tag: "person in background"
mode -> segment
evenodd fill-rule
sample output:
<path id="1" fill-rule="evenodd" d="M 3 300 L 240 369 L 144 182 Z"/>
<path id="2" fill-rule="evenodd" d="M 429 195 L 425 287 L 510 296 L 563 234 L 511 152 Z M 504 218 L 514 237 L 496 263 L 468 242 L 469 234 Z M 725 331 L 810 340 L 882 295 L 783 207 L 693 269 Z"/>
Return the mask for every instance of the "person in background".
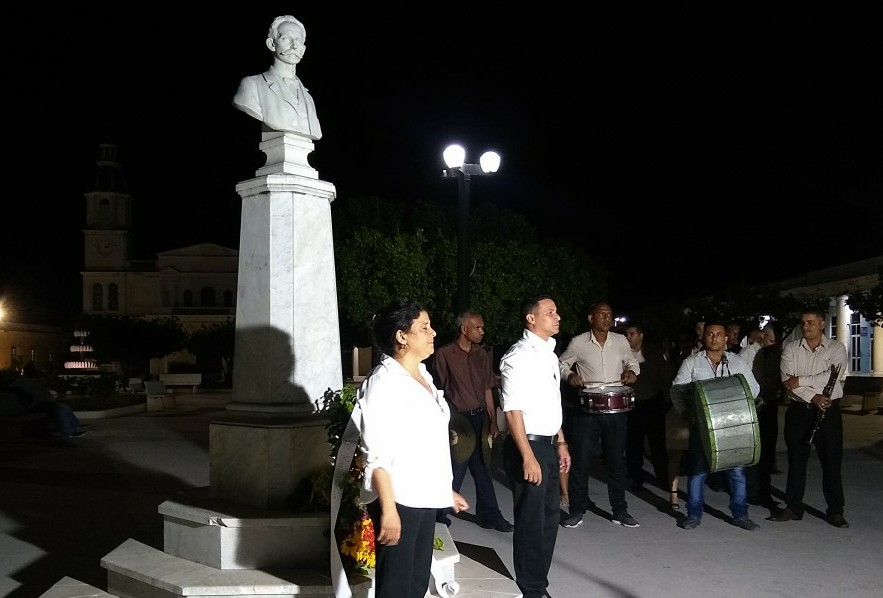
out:
<path id="1" fill-rule="evenodd" d="M 560 386 L 562 399 L 562 414 L 563 418 L 562 429 L 566 438 L 571 438 L 573 434 L 573 423 L 577 412 L 581 409 L 579 392 L 563 379 Z M 569 472 L 561 472 L 559 478 L 559 483 L 561 498 L 560 503 L 561 509 L 568 510 L 570 505 L 569 496 L 569 479 L 570 473 Z"/>
<path id="2" fill-rule="evenodd" d="M 667 471 L 670 497 L 670 507 L 674 512 L 680 509 L 678 496 L 679 486 L 679 479 L 684 468 L 685 455 L 688 448 L 690 419 L 689 414 L 679 411 L 668 397 L 669 407 L 666 413 L 665 426 L 666 448 L 668 459 Z M 675 341 L 666 357 L 666 379 L 670 388 L 680 366 L 686 358 L 693 354 L 695 334 L 694 330 L 685 325 L 676 335 Z"/>
<path id="3" fill-rule="evenodd" d="M 691 353 L 694 354 L 704 349 L 703 340 L 704 328 L 705 324 L 705 320 L 696 320 L 694 327 L 695 336 L 693 341 L 693 345 Z"/>
<path id="4" fill-rule="evenodd" d="M 489 463 L 485 462 L 483 444 L 489 441 L 485 432 L 485 425 L 492 440 L 500 436 L 496 420 L 496 408 L 492 391 L 495 384 L 495 379 L 488 354 L 481 345 L 485 332 L 484 320 L 480 313 L 468 310 L 461 313 L 457 318 L 458 336 L 454 341 L 443 346 L 435 352 L 431 369 L 437 384 L 444 392 L 452 412 L 460 413 L 472 423 L 476 441 L 471 456 L 464 462 L 452 462 L 453 476 L 453 490 L 459 493 L 467 470 L 471 473 L 475 484 L 476 498 L 475 511 L 480 527 L 511 533 L 515 527 L 502 514 L 498 505 Z M 449 510 L 439 511 L 438 520 L 450 526 Z"/>
<path id="5" fill-rule="evenodd" d="M 722 323 L 706 322 L 704 338 L 705 349 L 685 359 L 679 368 L 672 385 L 671 394 L 673 404 L 677 404 L 680 412 L 693 413 L 685 404 L 692 400 L 694 382 L 739 374 L 743 375 L 753 395 L 759 393 L 759 386 L 747 364 L 737 355 L 725 350 L 727 342 L 726 326 Z M 698 427 L 694 423 L 691 427 L 688 454 L 688 483 L 687 518 L 678 523 L 685 530 L 691 530 L 700 525 L 704 507 L 704 488 L 709 469 L 709 465 L 701 444 Z M 743 466 L 734 466 L 723 471 L 729 482 L 730 502 L 729 506 L 733 517 L 732 524 L 742 529 L 752 531 L 760 527 L 749 518 L 746 490 L 746 480 Z"/>
<path id="6" fill-rule="evenodd" d="M 800 317 L 801 339 L 787 341 L 783 345 L 780 366 L 780 376 L 790 402 L 785 414 L 784 437 L 788 453 L 788 469 L 785 494 L 786 508 L 769 519 L 773 521 L 801 520 L 804 513 L 803 501 L 806 483 L 806 473 L 811 447 L 808 440 L 817 422 L 819 426 L 812 440 L 822 467 L 822 489 L 827 506 L 826 521 L 836 528 L 849 528 L 843 514 L 845 503 L 841 472 L 843 452 L 843 430 L 839 401 L 843 394 L 843 387 L 839 380 L 834 380 L 829 397 L 823 392 L 832 380 L 831 367 L 839 368 L 839 377 L 848 371 L 846 346 L 824 334 L 825 312 L 818 310 L 807 310 Z"/>
<path id="7" fill-rule="evenodd" d="M 745 337 L 747 343 L 745 347 L 744 346 L 738 354 L 753 368 L 754 358 L 763 346 L 763 331 L 759 328 L 752 328 Z"/>
<path id="8" fill-rule="evenodd" d="M 398 299 L 379 310 L 372 322 L 373 342 L 382 354 L 381 361 L 369 374 L 359 388 L 358 399 L 362 410 L 361 431 L 366 464 L 361 498 L 374 525 L 376 544 L 375 595 L 379 598 L 423 598 L 429 585 L 436 515 L 437 510 L 450 507 L 455 513 L 469 508 L 467 501 L 452 489 L 449 429 L 450 412 L 442 392 L 437 389 L 423 362 L 433 353 L 435 332 L 431 326 L 429 315 L 421 305 L 411 300 Z"/>
<path id="9" fill-rule="evenodd" d="M 571 441 L 574 451 L 573 469 L 569 477 L 569 513 L 560 521 L 564 527 L 574 528 L 580 525 L 589 504 L 588 487 L 590 463 L 599 451 L 603 452 L 608 476 L 608 494 L 614 522 L 629 528 L 639 527 L 639 523 L 628 512 L 625 491 L 626 468 L 625 451 L 627 437 L 628 411 L 592 413 L 582 409 L 575 414 Z M 559 359 L 560 374 L 574 389 L 607 384 L 633 385 L 641 369 L 633 355 L 626 337 L 611 330 L 614 322 L 611 306 L 603 302 L 592 305 L 588 317 L 590 330 L 573 338 Z"/>
<path id="10" fill-rule="evenodd" d="M 640 367 L 640 374 L 632 386 L 635 393 L 635 406 L 628 414 L 628 423 L 626 453 L 627 471 L 632 481 L 632 490 L 643 490 L 645 439 L 649 450 L 649 459 L 658 485 L 663 488 L 667 488 L 667 456 L 665 434 L 665 413 L 668 407 L 668 391 L 671 383 L 666 374 L 666 363 L 662 349 L 654 345 L 645 342 L 645 334 L 642 326 L 638 324 L 626 325 L 625 334 L 633 355 Z"/>
<path id="11" fill-rule="evenodd" d="M 778 417 L 778 407 L 783 388 L 780 373 L 780 367 L 783 338 L 782 326 L 777 322 L 769 321 L 762 331 L 762 346 L 752 361 L 752 370 L 760 388 L 756 403 L 761 452 L 759 462 L 755 465 L 746 468 L 748 502 L 752 504 L 764 506 L 775 512 L 777 505 L 771 495 L 771 476 L 775 469 L 777 439 L 779 434 Z M 740 356 L 749 351 L 750 345 L 744 349 Z"/>
<path id="12" fill-rule="evenodd" d="M 28 361 L 23 368 L 21 376 L 17 378 L 10 384 L 10 388 L 19 389 L 26 397 L 26 407 L 30 412 L 43 413 L 52 421 L 53 427 L 52 433 L 55 437 L 65 439 L 83 437 L 86 433 L 72 409 L 65 403 L 56 400 L 40 376 L 33 361 Z"/>
<path id="13" fill-rule="evenodd" d="M 742 342 L 741 328 L 741 324 L 737 321 L 734 320 L 729 322 L 726 327 L 727 346 L 726 349 L 727 351 L 738 355 L 742 349 L 741 340 Z"/>
<path id="14" fill-rule="evenodd" d="M 559 488 L 559 473 L 569 471 L 572 462 L 562 428 L 562 413 L 558 359 L 554 351 L 556 341 L 553 337 L 560 330 L 560 317 L 553 299 L 546 294 L 525 299 L 519 311 L 524 329 L 521 337 L 502 357 L 500 363 L 502 407 L 507 419 L 508 434 L 503 446 L 504 466 L 513 494 L 515 529 L 513 537 L 513 564 L 516 583 L 525 598 L 546 598 L 549 572 L 557 538 L 560 499 Z"/>

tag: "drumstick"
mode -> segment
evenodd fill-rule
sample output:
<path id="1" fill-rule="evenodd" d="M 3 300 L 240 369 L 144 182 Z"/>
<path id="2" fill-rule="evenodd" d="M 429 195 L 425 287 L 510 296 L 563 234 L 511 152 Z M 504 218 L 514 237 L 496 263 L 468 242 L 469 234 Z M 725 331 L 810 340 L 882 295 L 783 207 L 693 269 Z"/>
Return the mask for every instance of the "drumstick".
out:
<path id="1" fill-rule="evenodd" d="M 608 382 L 596 381 L 583 381 L 584 388 L 596 388 L 601 386 L 612 385 L 621 385 L 621 380 Z M 580 364 L 576 363 L 577 374 L 582 378 L 582 374 Z"/>
<path id="2" fill-rule="evenodd" d="M 594 381 L 584 382 L 585 388 L 596 388 L 605 386 L 610 385 L 615 385 L 620 386 L 622 381 L 618 381 L 602 382 L 598 382 Z"/>

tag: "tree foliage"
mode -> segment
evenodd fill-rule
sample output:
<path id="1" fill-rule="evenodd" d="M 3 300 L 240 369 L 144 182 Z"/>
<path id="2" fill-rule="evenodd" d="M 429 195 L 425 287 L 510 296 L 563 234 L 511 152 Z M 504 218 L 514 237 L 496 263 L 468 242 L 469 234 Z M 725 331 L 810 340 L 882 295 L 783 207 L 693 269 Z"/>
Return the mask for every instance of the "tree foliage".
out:
<path id="1" fill-rule="evenodd" d="M 189 352 L 196 355 L 200 364 L 211 364 L 227 375 L 224 364 L 232 361 L 234 355 L 235 337 L 235 322 L 231 319 L 224 323 L 212 326 L 205 326 L 191 333 L 186 342 L 186 347 Z"/>
<path id="2" fill-rule="evenodd" d="M 187 337 L 178 318 L 145 319 L 134 317 L 83 314 L 76 323 L 76 328 L 88 331 L 87 343 L 93 347 L 93 357 L 100 361 L 119 360 L 124 373 L 147 372 L 150 358 L 159 358 L 183 348 Z"/>
<path id="3" fill-rule="evenodd" d="M 457 241 L 455 228 L 442 208 L 425 202 L 413 204 L 421 209 L 408 210 L 394 203 L 373 198 L 349 201 L 335 213 L 335 250 L 339 304 L 343 342 L 363 346 L 369 342 L 371 317 L 380 306 L 398 296 L 408 296 L 424 304 L 443 338 L 452 336 L 455 319 Z M 482 313 L 486 326 L 485 342 L 492 346 L 509 345 L 520 336 L 519 306 L 524 297 L 546 292 L 553 297 L 562 315 L 562 332 L 574 332 L 581 326 L 588 305 L 604 296 L 607 286 L 601 268 L 583 252 L 572 246 L 539 242 L 534 228 L 521 215 L 486 204 L 477 207 L 472 216 L 470 289 L 472 307 Z"/>
<path id="4" fill-rule="evenodd" d="M 750 287 L 745 285 L 731 285 L 716 293 L 705 297 L 697 297 L 677 305 L 671 304 L 656 305 L 643 311 L 638 317 L 644 326 L 659 333 L 663 337 L 674 338 L 678 329 L 685 326 L 692 328 L 696 321 L 735 321 L 741 323 L 744 330 L 759 325 L 764 317 L 769 317 L 781 324 L 785 337 L 799 324 L 800 313 L 806 309 L 824 309 L 828 302 L 828 298 L 805 301 L 800 300 L 789 294 L 781 295 L 775 289 Z"/>
<path id="5" fill-rule="evenodd" d="M 847 297 L 846 303 L 853 311 L 857 311 L 869 322 L 871 326 L 879 325 L 883 325 L 883 266 L 879 271 L 879 284 L 867 291 L 852 294 Z"/>
<path id="6" fill-rule="evenodd" d="M 427 265 L 431 258 L 427 240 L 422 231 L 387 236 L 379 231 L 367 228 L 354 230 L 352 236 L 335 245 L 337 281 L 340 313 L 346 320 L 344 328 L 355 342 L 361 346 L 370 336 L 370 328 L 372 317 L 379 307 L 397 297 L 411 297 L 421 302 L 430 312 L 436 309 L 433 287 L 436 283 L 431 277 Z"/>

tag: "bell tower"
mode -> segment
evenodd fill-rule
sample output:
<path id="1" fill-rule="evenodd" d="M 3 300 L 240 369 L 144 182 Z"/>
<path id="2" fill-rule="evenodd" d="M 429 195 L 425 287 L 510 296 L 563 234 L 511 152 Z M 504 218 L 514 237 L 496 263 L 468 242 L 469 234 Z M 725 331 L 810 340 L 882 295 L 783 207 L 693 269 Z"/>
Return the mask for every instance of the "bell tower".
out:
<path id="1" fill-rule="evenodd" d="M 129 194 L 125 175 L 118 159 L 118 149 L 115 143 L 106 141 L 99 144 L 99 158 L 96 165 L 95 177 L 85 195 L 86 203 L 86 226 L 84 230 L 85 254 L 84 266 L 86 271 L 126 270 L 132 255 L 131 225 L 132 217 L 132 198 Z"/>

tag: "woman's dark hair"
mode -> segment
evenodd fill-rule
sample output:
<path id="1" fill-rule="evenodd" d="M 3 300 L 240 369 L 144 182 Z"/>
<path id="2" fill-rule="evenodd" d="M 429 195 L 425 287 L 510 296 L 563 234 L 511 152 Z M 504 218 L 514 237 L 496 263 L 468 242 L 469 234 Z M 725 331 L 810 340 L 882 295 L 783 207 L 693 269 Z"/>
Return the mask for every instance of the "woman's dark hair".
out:
<path id="1" fill-rule="evenodd" d="M 781 347 L 785 339 L 783 338 L 784 330 L 782 324 L 774 320 L 770 320 L 764 327 L 764 331 L 768 328 L 774 332 L 776 340 L 772 346 Z"/>
<path id="2" fill-rule="evenodd" d="M 398 331 L 409 331 L 414 322 L 420 315 L 425 310 L 421 304 L 408 299 L 399 298 L 382 307 L 374 316 L 372 324 L 372 336 L 375 347 L 381 352 L 392 357 L 394 354 L 397 343 L 395 338 Z"/>

